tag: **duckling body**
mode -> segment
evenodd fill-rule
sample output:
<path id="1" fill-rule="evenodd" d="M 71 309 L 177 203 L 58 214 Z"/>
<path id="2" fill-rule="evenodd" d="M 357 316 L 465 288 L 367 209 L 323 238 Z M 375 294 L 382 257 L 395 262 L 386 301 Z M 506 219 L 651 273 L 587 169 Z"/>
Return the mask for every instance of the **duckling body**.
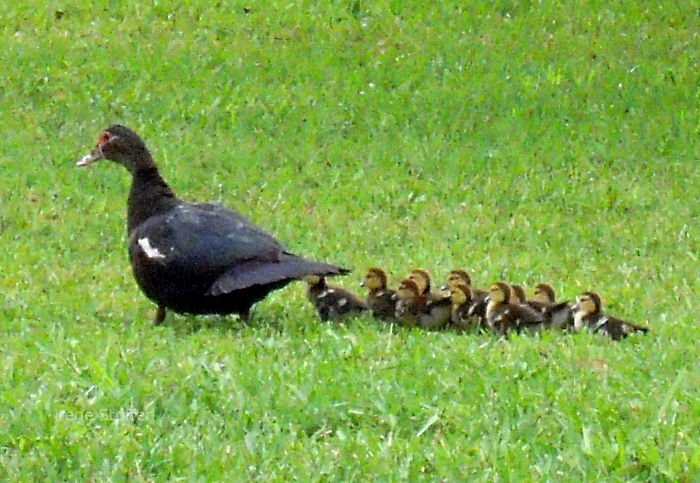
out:
<path id="1" fill-rule="evenodd" d="M 445 327 L 450 322 L 452 304 L 449 297 L 441 297 L 440 299 L 438 294 L 431 294 L 431 298 L 426 298 L 424 310 L 419 315 L 418 322 L 418 326 L 424 329 L 431 330 L 438 330 Z"/>
<path id="2" fill-rule="evenodd" d="M 497 282 L 490 287 L 489 294 L 489 300 L 486 311 L 487 325 L 492 332 L 497 335 L 507 335 L 510 331 L 514 330 L 518 332 L 525 329 L 540 329 L 544 319 L 542 315 L 530 307 L 510 302 L 514 300 L 511 287 L 507 284 L 503 282 Z"/>
<path id="3" fill-rule="evenodd" d="M 424 299 L 420 294 L 420 290 L 417 285 L 413 280 L 405 279 L 398 287 L 395 295 L 396 305 L 395 317 L 399 325 L 406 327 L 416 327 L 418 323 L 419 314 L 425 310 L 425 303 Z"/>
<path id="4" fill-rule="evenodd" d="M 408 279 L 414 281 L 419 290 L 419 295 L 422 300 L 423 307 L 419 314 L 417 323 L 419 327 L 429 330 L 437 330 L 446 326 L 450 322 L 452 304 L 450 300 L 450 296 L 446 293 L 434 293 L 430 291 L 431 287 L 431 279 L 430 275 L 426 270 L 420 269 L 414 269 L 409 275 Z"/>
<path id="5" fill-rule="evenodd" d="M 447 280 L 447 284 L 442 287 L 443 290 L 449 290 L 450 288 L 459 284 L 463 284 L 470 288 L 472 296 L 472 301 L 469 308 L 470 315 L 478 318 L 482 326 L 486 326 L 486 312 L 488 293 L 487 291 L 474 288 L 471 285 L 471 278 L 466 271 L 459 269 L 454 269 L 448 275 Z"/>
<path id="6" fill-rule="evenodd" d="M 638 332 L 647 333 L 649 329 L 618 318 L 606 315 L 602 311 L 602 301 L 600 296 L 594 292 L 586 292 L 577 298 L 577 303 L 573 308 L 574 330 L 579 331 L 587 329 L 595 333 L 600 333 L 608 336 L 614 340 L 619 340 L 633 334 Z"/>
<path id="7" fill-rule="evenodd" d="M 307 297 L 314 307 L 320 320 L 323 321 L 337 321 L 352 314 L 357 314 L 368 309 L 367 304 L 357 296 L 345 289 L 327 285 L 325 278 L 317 276 L 307 276 L 302 279 L 308 283 L 307 293 Z"/>
<path id="8" fill-rule="evenodd" d="M 546 283 L 541 283 L 535 286 L 535 298 L 527 301 L 527 304 L 542 314 L 545 320 L 546 327 L 556 329 L 567 329 L 573 327 L 573 314 L 571 302 L 566 301 L 556 302 L 554 290 L 552 286 Z"/>
<path id="9" fill-rule="evenodd" d="M 396 307 L 397 301 L 394 290 L 388 289 L 387 284 L 387 277 L 384 271 L 380 268 L 370 268 L 361 283 L 361 285 L 366 287 L 368 291 L 366 302 L 374 317 L 381 319 L 388 322 L 396 322 Z"/>
<path id="10" fill-rule="evenodd" d="M 472 293 L 470 287 L 462 283 L 454 284 L 450 289 L 450 299 L 452 304 L 450 321 L 453 328 L 458 331 L 462 332 L 479 328 L 481 324 L 480 319 L 471 313 L 472 303 Z"/>

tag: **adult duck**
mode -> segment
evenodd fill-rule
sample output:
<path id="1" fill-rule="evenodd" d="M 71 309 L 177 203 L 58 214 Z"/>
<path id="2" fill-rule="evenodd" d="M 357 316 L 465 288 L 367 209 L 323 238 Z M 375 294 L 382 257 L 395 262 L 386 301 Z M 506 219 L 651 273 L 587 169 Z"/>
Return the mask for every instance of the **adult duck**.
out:
<path id="1" fill-rule="evenodd" d="M 266 297 L 270 292 L 308 275 L 327 276 L 347 273 L 347 269 L 292 254 L 273 236 L 237 212 L 218 204 L 189 202 L 178 198 L 161 176 L 151 154 L 142 140 L 133 130 L 120 125 L 113 125 L 102 132 L 94 148 L 78 162 L 77 166 L 87 166 L 101 159 L 107 159 L 122 165 L 130 172 L 132 179 L 128 200 L 127 228 L 128 232 L 128 253 L 136 282 L 147 297 L 158 305 L 154 323 L 162 323 L 168 309 L 178 313 L 203 314 L 238 314 L 247 319 L 252 305 Z"/>

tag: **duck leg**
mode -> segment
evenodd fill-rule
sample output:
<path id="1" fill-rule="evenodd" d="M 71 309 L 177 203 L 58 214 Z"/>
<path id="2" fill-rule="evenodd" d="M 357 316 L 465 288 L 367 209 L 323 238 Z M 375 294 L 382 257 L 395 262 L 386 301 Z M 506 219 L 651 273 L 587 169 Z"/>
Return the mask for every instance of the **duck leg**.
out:
<path id="1" fill-rule="evenodd" d="M 159 325 L 165 320 L 166 314 L 166 310 L 165 306 L 159 305 L 156 312 L 154 320 L 154 325 Z"/>

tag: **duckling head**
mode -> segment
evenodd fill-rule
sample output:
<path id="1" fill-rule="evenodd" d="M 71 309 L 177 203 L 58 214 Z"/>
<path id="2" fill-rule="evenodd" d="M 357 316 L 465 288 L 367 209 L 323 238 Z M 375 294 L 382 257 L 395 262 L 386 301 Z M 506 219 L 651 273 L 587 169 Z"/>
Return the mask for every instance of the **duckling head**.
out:
<path id="1" fill-rule="evenodd" d="M 396 294 L 398 299 L 404 302 L 409 302 L 413 301 L 418 298 L 421 294 L 420 290 L 417 284 L 414 280 L 408 279 L 404 279 L 400 284 L 397 289 Z"/>
<path id="2" fill-rule="evenodd" d="M 525 303 L 526 299 L 526 293 L 524 289 L 521 285 L 515 284 L 510 287 L 512 288 L 511 295 L 510 303 L 515 304 L 521 304 Z"/>
<path id="3" fill-rule="evenodd" d="M 572 309 L 574 311 L 585 316 L 598 313 L 601 310 L 602 302 L 600 295 L 594 292 L 585 292 L 578 297 L 577 298 L 577 302 Z"/>
<path id="4" fill-rule="evenodd" d="M 454 285 L 450 289 L 450 298 L 453 305 L 460 306 L 470 302 L 472 298 L 472 294 L 471 290 L 468 285 L 463 283 L 459 283 Z"/>
<path id="5" fill-rule="evenodd" d="M 512 293 L 511 288 L 507 283 L 503 282 L 495 282 L 489 289 L 489 298 L 491 302 L 498 303 L 505 303 L 509 301 L 512 297 Z"/>
<path id="6" fill-rule="evenodd" d="M 302 281 L 306 282 L 309 286 L 316 286 L 324 282 L 324 278 L 320 276 L 316 275 L 309 275 L 302 277 Z"/>
<path id="7" fill-rule="evenodd" d="M 552 286 L 546 283 L 540 283 L 535 286 L 534 293 L 534 300 L 540 303 L 547 304 L 551 304 L 555 302 L 555 294 L 554 290 Z"/>
<path id="8" fill-rule="evenodd" d="M 369 289 L 370 291 L 375 290 L 383 290 L 387 288 L 387 277 L 385 272 L 381 268 L 373 267 L 368 270 L 360 285 L 365 287 Z"/>
<path id="9" fill-rule="evenodd" d="M 430 291 L 431 287 L 431 277 L 428 271 L 420 268 L 412 270 L 409 275 L 407 279 L 413 280 L 419 288 L 419 294 L 424 294 Z"/>
<path id="10" fill-rule="evenodd" d="M 440 287 L 444 290 L 455 286 L 461 284 L 463 284 L 467 286 L 471 286 L 471 279 L 469 275 L 466 271 L 462 270 L 453 270 L 448 274 L 446 286 Z"/>

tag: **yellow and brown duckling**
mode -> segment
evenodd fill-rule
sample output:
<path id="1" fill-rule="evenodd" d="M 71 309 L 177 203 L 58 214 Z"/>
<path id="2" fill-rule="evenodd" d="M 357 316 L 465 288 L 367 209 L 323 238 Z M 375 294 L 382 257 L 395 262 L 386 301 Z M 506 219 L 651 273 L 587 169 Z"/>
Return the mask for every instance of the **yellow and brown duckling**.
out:
<path id="1" fill-rule="evenodd" d="M 602 301 L 600 295 L 595 292 L 585 292 L 577 298 L 577 303 L 573 306 L 574 318 L 574 330 L 579 331 L 586 329 L 596 333 L 601 333 L 610 337 L 614 340 L 619 340 L 637 332 L 647 333 L 649 329 L 611 316 L 605 315 L 602 310 Z"/>
<path id="2" fill-rule="evenodd" d="M 448 275 L 447 280 L 447 284 L 440 288 L 444 290 L 449 290 L 450 288 L 459 284 L 464 284 L 468 286 L 472 293 L 471 315 L 475 315 L 481 319 L 482 323 L 485 323 L 485 316 L 487 303 L 488 291 L 473 288 L 471 278 L 466 271 L 459 269 L 454 269 Z"/>
<path id="3" fill-rule="evenodd" d="M 420 289 L 414 280 L 408 279 L 404 279 L 399 285 L 394 296 L 396 303 L 395 317 L 399 325 L 406 327 L 417 327 L 419 314 L 424 310 L 425 301 L 420 292 Z"/>
<path id="4" fill-rule="evenodd" d="M 545 325 L 550 328 L 560 329 L 564 329 L 573 327 L 573 314 L 571 302 L 566 301 L 556 302 L 555 292 L 552 286 L 547 283 L 540 283 L 535 286 L 534 293 L 534 298 L 527 301 L 528 305 L 542 313 L 545 320 Z"/>
<path id="5" fill-rule="evenodd" d="M 430 274 L 427 270 L 419 268 L 411 270 L 407 278 L 414 281 L 418 287 L 420 293 L 426 295 L 431 292 L 431 278 Z"/>
<path id="6" fill-rule="evenodd" d="M 336 321 L 345 317 L 351 314 L 356 314 L 368 309 L 367 304 L 357 296 L 345 289 L 338 287 L 328 285 L 323 277 L 313 275 L 302 278 L 308 284 L 307 293 L 307 297 L 314 307 L 321 321 Z"/>
<path id="7" fill-rule="evenodd" d="M 430 330 L 435 330 L 443 327 L 450 321 L 451 313 L 451 307 L 450 294 L 447 292 L 437 293 L 431 292 L 431 278 L 429 272 L 423 269 L 418 268 L 411 271 L 408 278 L 409 280 L 413 280 L 419 288 L 419 292 L 424 300 L 425 309 L 418 321 L 418 325 L 422 328 Z"/>
<path id="8" fill-rule="evenodd" d="M 511 298 L 510 302 L 514 304 L 527 304 L 527 298 L 525 290 L 522 285 L 515 284 L 511 284 Z"/>
<path id="9" fill-rule="evenodd" d="M 472 314 L 472 306 L 473 300 L 472 291 L 469 286 L 463 283 L 457 283 L 450 286 L 451 314 L 451 326 L 461 332 L 478 328 L 481 324 L 480 318 Z"/>
<path id="10" fill-rule="evenodd" d="M 489 292 L 489 300 L 486 312 L 487 326 L 494 333 L 498 335 L 504 335 L 513 330 L 518 332 L 524 329 L 537 329 L 541 327 L 544 320 L 542 315 L 533 309 L 524 305 L 513 303 L 514 298 L 512 289 L 506 282 L 497 282 L 490 287 Z"/>
<path id="11" fill-rule="evenodd" d="M 451 312 L 451 302 L 449 296 L 438 300 L 428 300 L 416 280 L 408 278 L 402 281 L 397 290 L 396 299 L 397 297 L 396 317 L 400 325 L 411 327 L 418 327 L 430 330 L 437 330 L 447 325 L 449 321 Z"/>
<path id="12" fill-rule="evenodd" d="M 387 284 L 387 275 L 381 268 L 373 267 L 368 270 L 360 285 L 367 288 L 368 292 L 366 302 L 374 317 L 387 321 L 396 321 L 396 299 L 394 290 L 388 289 Z"/>

